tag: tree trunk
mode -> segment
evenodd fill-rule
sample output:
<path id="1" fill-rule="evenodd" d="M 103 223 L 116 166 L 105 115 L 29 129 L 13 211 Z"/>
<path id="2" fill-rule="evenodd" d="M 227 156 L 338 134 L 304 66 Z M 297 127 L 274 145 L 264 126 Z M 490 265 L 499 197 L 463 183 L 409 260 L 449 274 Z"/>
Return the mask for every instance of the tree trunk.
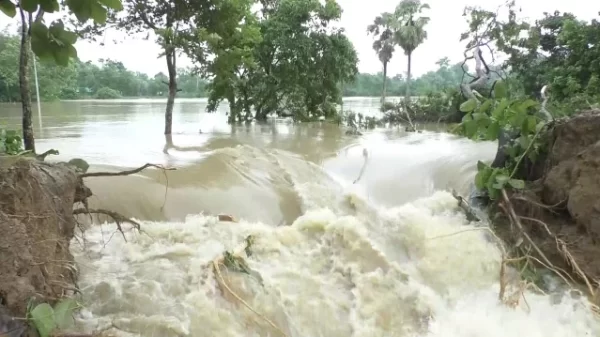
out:
<path id="1" fill-rule="evenodd" d="M 407 54 L 408 59 L 407 68 L 407 78 L 406 82 L 405 99 L 407 105 L 410 101 L 411 96 L 410 95 L 411 75 L 411 67 L 412 55 L 412 51 Z"/>
<path id="2" fill-rule="evenodd" d="M 172 116 L 175 98 L 177 93 L 176 68 L 176 57 L 175 50 L 171 50 L 166 53 L 167 66 L 168 68 L 169 80 L 168 87 L 169 91 L 166 110 L 165 113 L 165 129 L 164 134 L 168 135 L 172 133 Z"/>
<path id="3" fill-rule="evenodd" d="M 381 100 L 382 106 L 385 105 L 386 96 L 387 82 L 387 68 L 388 62 L 383 62 L 383 81 L 382 96 Z"/>
<path id="4" fill-rule="evenodd" d="M 20 10 L 22 22 L 21 37 L 19 72 L 20 93 L 22 106 L 22 124 L 24 148 L 35 153 L 35 142 L 32 124 L 32 118 L 31 95 L 29 81 L 29 61 L 31 48 L 30 47 L 30 35 L 29 26 L 32 20 L 27 20 L 25 14 L 21 8 Z"/>

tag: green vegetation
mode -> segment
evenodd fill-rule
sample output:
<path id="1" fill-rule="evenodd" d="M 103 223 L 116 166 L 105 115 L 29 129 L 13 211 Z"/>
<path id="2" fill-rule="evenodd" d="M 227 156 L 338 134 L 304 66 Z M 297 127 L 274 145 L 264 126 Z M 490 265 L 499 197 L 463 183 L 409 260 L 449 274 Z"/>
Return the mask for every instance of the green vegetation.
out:
<path id="1" fill-rule="evenodd" d="M 53 21 L 48 27 L 44 20 L 45 13 L 53 13 L 68 9 L 70 14 L 74 14 L 79 22 L 86 22 L 91 19 L 96 24 L 104 24 L 109 11 L 122 9 L 121 1 L 117 0 L 92 0 L 86 1 L 68 0 L 63 3 L 56 0 L 21 0 L 14 2 L 10 0 L 0 0 L 0 10 L 9 17 L 15 17 L 18 11 L 21 20 L 18 75 L 21 101 L 23 112 L 22 119 L 24 148 L 35 153 L 35 142 L 32 124 L 32 118 L 30 80 L 30 56 L 32 51 L 40 59 L 54 62 L 60 65 L 66 66 L 71 58 L 77 58 L 77 52 L 73 45 L 76 43 L 78 37 L 75 33 L 66 29 L 63 20 Z"/>
<path id="2" fill-rule="evenodd" d="M 22 139 L 18 131 L 12 130 L 7 130 L 3 128 L 0 128 L 0 155 L 17 155 L 23 151 L 23 146 Z"/>
<path id="3" fill-rule="evenodd" d="M 75 61 L 66 66 L 61 66 L 51 62 L 38 60 L 37 67 L 41 100 L 46 101 L 61 99 L 97 98 L 104 99 L 126 97 L 164 97 L 167 93 L 167 87 L 164 83 L 169 79 L 164 73 L 158 73 L 152 77 L 142 73 L 136 73 L 126 69 L 122 63 L 108 59 L 109 60 L 100 60 L 99 65 L 88 62 Z M 19 79 L 14 69 L 18 68 L 19 60 L 19 37 L 6 34 L 0 34 L 0 102 L 20 102 Z M 178 69 L 178 78 L 180 90 L 179 95 L 183 97 L 205 97 L 207 81 L 193 74 L 190 69 Z M 30 90 L 35 93 L 33 81 L 30 81 Z M 33 72 L 32 65 L 29 72 Z"/>
<path id="4" fill-rule="evenodd" d="M 494 85 L 493 98 L 488 98 L 482 101 L 471 99 L 461 104 L 460 110 L 466 113 L 460 126 L 460 132 L 471 139 L 478 140 L 498 140 L 501 130 L 509 133 L 516 131 L 520 134 L 516 142 L 509 143 L 505 150 L 508 155 L 508 159 L 504 167 L 492 167 L 480 161 L 477 166 L 478 170 L 475 180 L 475 184 L 478 189 L 486 190 L 491 199 L 497 199 L 500 195 L 501 190 L 507 187 L 518 189 L 523 189 L 525 185 L 523 180 L 517 178 L 518 169 L 526 156 L 533 161 L 537 158 L 541 145 L 539 137 L 540 133 L 546 126 L 545 121 L 534 113 L 539 105 L 536 101 L 527 98 L 513 99 L 509 98 L 506 84 L 500 80 Z"/>
<path id="5" fill-rule="evenodd" d="M 50 62 L 39 62 L 37 66 L 42 101 L 49 101 L 61 99 L 104 98 L 98 91 L 103 88 L 111 89 L 119 94 L 116 97 L 166 97 L 168 76 L 161 72 L 152 76 L 128 70 L 121 62 L 108 59 L 100 61 L 98 65 L 91 62 L 72 61 L 66 68 Z M 0 32 L 0 102 L 20 102 L 18 75 L 13 70 L 18 67 L 19 57 L 19 37 Z M 459 63 L 451 65 L 448 57 L 437 61 L 438 69 L 428 72 L 411 82 L 411 91 L 418 96 L 425 96 L 429 94 L 438 94 L 445 90 L 456 89 L 464 74 Z M 352 96 L 373 97 L 380 96 L 383 82 L 382 74 L 370 74 L 358 73 L 353 81 L 345 83 L 342 96 Z M 178 96 L 187 98 L 208 97 L 208 85 L 210 81 L 194 74 L 193 69 L 179 68 L 177 72 Z M 387 79 L 387 91 L 390 96 L 402 96 L 405 92 L 405 80 L 401 74 Z M 34 83 L 30 82 L 30 88 L 35 95 Z"/>
<path id="6" fill-rule="evenodd" d="M 28 319 L 31 321 L 38 332 L 40 337 L 45 337 L 56 336 L 56 333 L 60 331 L 64 331 L 73 327 L 74 325 L 74 320 L 73 316 L 74 312 L 79 306 L 74 300 L 67 298 L 55 304 L 54 308 L 47 303 L 41 303 L 33 307 L 31 307 L 28 313 Z"/>
<path id="7" fill-rule="evenodd" d="M 508 3 L 508 17 L 502 19 L 494 12 L 468 7 L 466 12 L 469 22 L 469 31 L 463 34 L 462 39 L 468 41 L 468 47 L 478 64 L 477 75 L 472 82 L 461 86 L 467 100 L 459 108 L 464 115 L 457 132 L 472 139 L 499 140 L 502 135 L 509 138 L 501 151 L 505 157 L 502 163 L 490 166 L 480 162 L 475 182 L 477 187 L 486 191 L 491 199 L 497 199 L 504 189 L 523 189 L 528 176 L 522 171 L 525 164 L 533 164 L 545 150 L 541 135 L 551 126 L 555 117 L 571 115 L 583 109 L 592 108 L 599 103 L 598 78 L 600 70 L 595 61 L 600 55 L 600 23 L 596 20 L 586 22 L 578 20 L 571 14 L 555 12 L 551 15 L 547 13 L 533 24 L 521 20 L 517 17 L 514 3 Z M 494 80 L 480 52 L 480 48 L 496 45 L 492 52 L 510 55 L 500 66 L 509 74 L 502 80 Z M 545 100 L 542 104 L 538 103 L 538 98 Z"/>

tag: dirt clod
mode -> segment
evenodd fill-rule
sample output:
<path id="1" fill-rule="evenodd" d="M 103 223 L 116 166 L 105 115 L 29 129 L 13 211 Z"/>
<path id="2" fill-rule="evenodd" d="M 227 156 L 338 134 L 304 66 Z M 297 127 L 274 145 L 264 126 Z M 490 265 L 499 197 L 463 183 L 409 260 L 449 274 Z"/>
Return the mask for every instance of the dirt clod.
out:
<path id="1" fill-rule="evenodd" d="M 73 258 L 69 250 L 69 244 L 74 235 L 75 223 L 72 213 L 74 203 L 82 200 L 91 193 L 83 184 L 81 179 L 73 168 L 64 164 L 49 164 L 32 159 L 22 158 L 0 169 L 0 246 L 0 300 L 2 305 L 6 307 L 12 316 L 25 317 L 28 301 L 33 298 L 51 303 L 63 296 L 74 288 L 75 275 Z"/>
<path id="2" fill-rule="evenodd" d="M 582 113 L 572 118 L 558 122 L 549 136 L 549 152 L 542 164 L 545 174 L 532 184 L 532 188 L 524 193 L 511 195 L 512 203 L 526 231 L 554 267 L 567 271 L 576 279 L 582 279 L 581 272 L 590 280 L 600 280 L 600 205 L 600 109 Z"/>

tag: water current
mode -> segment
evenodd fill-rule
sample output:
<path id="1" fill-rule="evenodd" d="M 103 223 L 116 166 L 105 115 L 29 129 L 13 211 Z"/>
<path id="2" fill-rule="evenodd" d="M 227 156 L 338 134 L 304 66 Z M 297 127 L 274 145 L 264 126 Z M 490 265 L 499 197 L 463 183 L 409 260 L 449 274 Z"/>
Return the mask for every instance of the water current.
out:
<path id="1" fill-rule="evenodd" d="M 468 222 L 450 191 L 469 194 L 477 160 L 492 161 L 496 144 L 471 142 L 427 127 L 428 132 L 407 134 L 399 130 L 375 130 L 358 137 L 345 135 L 339 127 L 327 124 L 293 124 L 284 121 L 231 128 L 224 123 L 224 114 L 201 114 L 205 101 L 183 101 L 177 105 L 174 122 L 177 133 L 167 141 L 162 135 L 162 103 L 153 101 L 60 102 L 43 108 L 49 115 L 36 125 L 41 150 L 53 147 L 61 151 L 60 160 L 77 156 L 90 161 L 93 170 L 117 170 L 150 162 L 178 168 L 167 173 L 155 170 L 128 177 L 93 178 L 86 182 L 94 192 L 93 206 L 113 209 L 140 220 L 142 233 L 125 226 L 127 242 L 116 232 L 114 223 L 91 226 L 70 245 L 78 266 L 84 308 L 76 319 L 82 331 L 105 330 L 113 335 L 154 337 L 195 336 L 386 337 L 494 337 L 498 336 L 559 337 L 600 336 L 600 327 L 584 300 L 568 292 L 545 296 L 528 290 L 515 309 L 498 301 L 501 251 L 482 225 Z M 225 251 L 242 246 L 249 235 L 255 238 L 247 262 L 251 275 L 221 269 L 224 282 L 240 299 L 224 288 L 210 263 Z M 376 99 L 349 100 L 345 106 L 366 114 L 374 110 Z M 239 222 L 218 221 L 217 214 L 233 215 Z M 8 125 L 15 121 L 16 109 L 9 107 Z M 366 161 L 362 177 L 356 181 Z"/>

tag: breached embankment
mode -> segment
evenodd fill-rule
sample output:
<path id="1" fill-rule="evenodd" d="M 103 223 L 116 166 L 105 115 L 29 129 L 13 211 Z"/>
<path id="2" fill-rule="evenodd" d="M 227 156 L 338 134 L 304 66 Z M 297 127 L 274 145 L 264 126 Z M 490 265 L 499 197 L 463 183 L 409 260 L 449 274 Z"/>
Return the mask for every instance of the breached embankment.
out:
<path id="1" fill-rule="evenodd" d="M 600 277 L 600 202 L 600 110 L 584 111 L 571 118 L 556 121 L 555 124 L 545 136 L 546 152 L 542 158 L 528 168 L 529 189 L 522 193 L 516 193 L 511 196 L 513 206 L 525 231 L 542 253 L 535 254 L 544 264 L 550 262 L 555 269 L 570 281 L 574 279 L 582 283 L 592 297 L 597 294 Z M 495 226 L 502 238 L 512 244 L 522 240 L 522 232 Z M 597 297 L 592 300 L 600 305 Z"/>
<path id="2" fill-rule="evenodd" d="M 31 300 L 35 302 L 54 302 L 66 295 L 73 293 L 77 276 L 75 270 L 73 257 L 69 249 L 70 243 L 74 236 L 76 224 L 73 214 L 73 207 L 75 203 L 83 201 L 90 193 L 74 168 L 65 164 L 49 164 L 32 159 L 21 158 L 16 160 L 11 159 L 3 159 L 0 173 L 0 302 L 5 314 L 0 317 L 0 334 L 14 329 L 13 334 L 24 328 L 23 322 L 11 321 L 11 317 L 26 317 L 28 306 Z"/>
<path id="3" fill-rule="evenodd" d="M 85 242 L 71 241 L 71 248 L 80 271 L 81 300 L 85 309 L 76 318 L 82 331 L 96 331 L 106 329 L 118 336 L 263 336 L 278 333 L 256 314 L 244 307 L 221 288 L 210 264 L 216 257 L 238 245 L 250 234 L 256 238 L 248 266 L 262 276 L 260 282 L 246 274 L 223 271 L 224 278 L 232 289 L 262 315 L 272 321 L 290 337 L 317 336 L 404 336 L 459 337 L 466 336 L 502 336 L 523 333 L 532 337 L 557 337 L 594 335 L 600 331 L 584 301 L 561 295 L 558 299 L 526 291 L 527 302 L 510 309 L 498 300 L 498 279 L 501 255 L 496 245 L 487 240 L 483 230 L 467 220 L 451 194 L 442 192 L 395 207 L 381 207 L 335 183 L 320 167 L 293 156 L 253 158 L 262 156 L 259 151 L 243 148 L 244 159 L 233 150 L 228 150 L 236 159 L 233 168 L 241 171 L 258 167 L 274 167 L 275 175 L 264 178 L 271 183 L 276 176 L 292 190 L 303 215 L 295 219 L 290 226 L 278 226 L 276 221 L 242 221 L 238 223 L 224 222 L 213 216 L 195 215 L 181 221 L 143 222 L 144 232 L 138 233 L 125 226 L 127 242 L 117 235 L 113 224 L 93 226 L 85 232 Z M 159 177 L 163 172 L 148 173 Z M 177 186 L 176 178 L 170 186 Z"/>

